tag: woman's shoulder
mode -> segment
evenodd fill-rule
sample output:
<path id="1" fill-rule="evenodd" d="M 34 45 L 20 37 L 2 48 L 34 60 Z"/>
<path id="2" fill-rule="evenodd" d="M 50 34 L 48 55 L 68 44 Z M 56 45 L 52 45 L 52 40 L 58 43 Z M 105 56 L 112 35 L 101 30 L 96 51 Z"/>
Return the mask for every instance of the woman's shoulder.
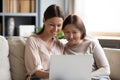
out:
<path id="1" fill-rule="evenodd" d="M 39 35 L 35 34 L 33 34 L 29 36 L 28 38 L 32 39 L 30 38 L 35 38 Z"/>
<path id="2" fill-rule="evenodd" d="M 86 36 L 84 40 L 86 41 L 84 42 L 88 42 L 90 44 L 96 46 L 94 45 L 99 45 L 99 41 L 96 37 L 92 36 Z"/>
<path id="3" fill-rule="evenodd" d="M 58 39 L 54 41 L 56 42 L 55 43 L 57 47 L 59 47 L 64 48 L 65 46 L 65 41 L 63 40 Z"/>
<path id="4" fill-rule="evenodd" d="M 84 38 L 87 40 L 93 42 L 99 42 L 99 41 L 95 36 L 91 35 L 88 35 Z"/>
<path id="5" fill-rule="evenodd" d="M 27 41 L 31 41 L 29 42 L 33 41 L 32 42 L 37 40 L 38 39 L 38 35 L 36 34 L 32 34 L 34 35 L 30 35 L 27 39 Z"/>

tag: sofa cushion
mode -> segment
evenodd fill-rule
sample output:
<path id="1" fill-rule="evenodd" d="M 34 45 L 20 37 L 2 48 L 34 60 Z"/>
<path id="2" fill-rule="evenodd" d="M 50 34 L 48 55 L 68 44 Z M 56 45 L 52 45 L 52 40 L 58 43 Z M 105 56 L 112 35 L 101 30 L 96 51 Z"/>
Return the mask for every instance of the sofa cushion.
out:
<path id="1" fill-rule="evenodd" d="M 120 80 L 120 68 L 119 70 L 120 66 L 120 61 L 119 63 L 120 59 L 120 49 L 106 48 L 104 48 L 105 53 L 108 59 L 110 66 L 111 73 L 110 76 L 112 80 Z"/>
<path id="2" fill-rule="evenodd" d="M 7 41 L 4 37 L 0 36 L 0 80 L 11 80 L 10 72 L 10 68 L 8 56 L 9 52 L 8 42 Z"/>
<path id="3" fill-rule="evenodd" d="M 9 56 L 10 61 L 11 71 L 12 79 L 15 80 L 25 80 L 26 72 L 24 61 L 24 54 L 25 42 L 25 38 L 19 37 L 8 37 L 7 40 L 8 40 L 9 48 L 10 49 L 9 52 L 10 53 Z"/>

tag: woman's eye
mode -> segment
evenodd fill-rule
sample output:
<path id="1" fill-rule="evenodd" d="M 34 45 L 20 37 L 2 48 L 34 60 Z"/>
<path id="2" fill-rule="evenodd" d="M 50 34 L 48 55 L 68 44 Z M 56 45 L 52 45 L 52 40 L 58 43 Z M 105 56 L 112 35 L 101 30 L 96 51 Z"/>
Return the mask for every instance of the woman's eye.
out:
<path id="1" fill-rule="evenodd" d="M 73 34 L 76 34 L 78 32 L 73 32 Z"/>
<path id="2" fill-rule="evenodd" d="M 61 24 L 59 24 L 58 27 L 61 27 Z"/>
<path id="3" fill-rule="evenodd" d="M 50 24 L 50 26 L 54 26 L 54 24 Z"/>
<path id="4" fill-rule="evenodd" d="M 71 32 L 65 32 L 65 34 L 69 34 Z"/>

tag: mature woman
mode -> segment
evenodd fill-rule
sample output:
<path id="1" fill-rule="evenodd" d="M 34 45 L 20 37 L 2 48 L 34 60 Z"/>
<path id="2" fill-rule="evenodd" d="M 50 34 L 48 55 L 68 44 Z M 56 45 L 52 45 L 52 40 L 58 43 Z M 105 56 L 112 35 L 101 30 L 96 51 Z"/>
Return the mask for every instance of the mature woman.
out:
<path id="1" fill-rule="evenodd" d="M 46 10 L 44 13 L 44 17 L 43 21 L 44 25 L 42 30 L 40 30 L 42 31 L 29 37 L 26 44 L 25 53 L 25 65 L 27 70 L 28 78 L 28 79 L 33 80 L 45 80 L 49 78 L 49 72 L 46 71 L 49 69 L 50 63 L 50 55 L 61 55 L 63 52 L 63 46 L 56 38 L 58 33 L 61 29 L 62 28 L 63 20 L 64 19 L 63 14 L 59 7 L 60 6 L 54 5 L 50 5 Z"/>
<path id="2" fill-rule="evenodd" d="M 84 24 L 79 16 L 75 15 L 69 15 L 65 20 L 63 23 L 63 27 L 62 27 L 65 37 L 68 41 L 66 44 L 64 52 L 65 55 L 70 55 L 89 54 L 93 55 L 94 64 L 93 62 L 92 67 L 92 72 L 91 77 L 92 75 L 92 80 L 109 80 L 110 69 L 107 59 L 101 46 L 98 41 L 91 39 L 87 37 L 86 36 L 86 30 Z"/>

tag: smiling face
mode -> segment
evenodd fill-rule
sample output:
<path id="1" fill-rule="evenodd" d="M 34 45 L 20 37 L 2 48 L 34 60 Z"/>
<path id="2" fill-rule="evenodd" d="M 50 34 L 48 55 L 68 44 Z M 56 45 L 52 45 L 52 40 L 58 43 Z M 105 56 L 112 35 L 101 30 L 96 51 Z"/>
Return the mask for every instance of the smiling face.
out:
<path id="1" fill-rule="evenodd" d="M 63 22 L 63 19 L 59 17 L 55 17 L 48 19 L 45 21 L 44 19 L 44 23 L 45 27 L 44 31 L 46 34 L 46 36 L 52 37 L 56 37 L 59 31 L 61 30 Z"/>
<path id="2" fill-rule="evenodd" d="M 86 35 L 86 30 L 84 24 L 82 20 L 79 16 L 75 15 L 68 15 L 68 18 L 67 16 L 65 20 L 64 20 L 62 29 L 64 33 L 65 37 L 68 41 L 68 43 L 70 46 L 75 45 L 77 45 L 81 43 L 85 37 Z"/>
<path id="3" fill-rule="evenodd" d="M 81 39 L 81 35 L 82 35 L 79 29 L 74 26 L 76 25 L 72 24 L 67 24 L 64 29 L 63 31 L 64 33 L 65 38 L 68 40 L 68 44 L 71 45 L 75 45 L 79 44 Z"/>

